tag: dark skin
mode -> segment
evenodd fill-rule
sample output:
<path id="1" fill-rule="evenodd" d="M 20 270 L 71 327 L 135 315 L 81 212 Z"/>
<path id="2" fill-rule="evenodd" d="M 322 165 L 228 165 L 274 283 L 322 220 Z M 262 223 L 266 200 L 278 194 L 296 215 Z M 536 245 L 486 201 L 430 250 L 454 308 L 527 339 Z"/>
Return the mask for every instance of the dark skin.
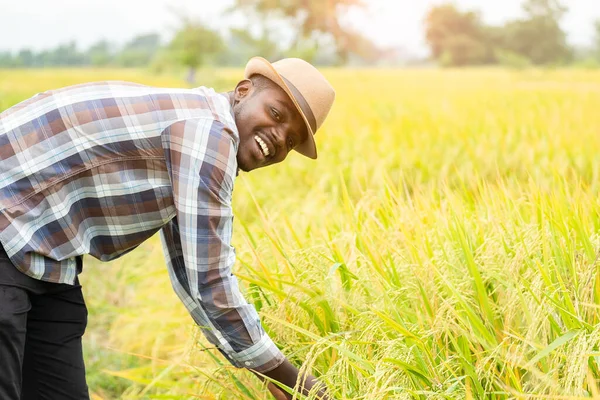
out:
<path id="1" fill-rule="evenodd" d="M 307 139 L 308 132 L 304 121 L 291 100 L 282 88 L 272 85 L 256 88 L 251 80 L 246 79 L 238 83 L 234 91 L 227 94 L 233 109 L 240 140 L 237 156 L 238 168 L 245 172 L 282 162 L 293 148 Z M 311 389 L 317 382 L 316 378 L 310 374 L 300 375 L 298 369 L 286 358 L 282 364 L 264 375 L 291 388 L 295 387 L 296 383 L 300 381 L 299 392 L 307 396 Z M 279 389 L 274 384 L 268 383 L 269 390 L 277 400 L 292 399 L 292 396 Z M 259 136 L 268 149 L 267 156 L 254 136 Z M 323 388 L 318 393 L 320 399 L 330 399 Z M 264 379 L 261 375 L 255 373 L 259 378 Z"/>
<path id="2" fill-rule="evenodd" d="M 284 160 L 292 149 L 307 139 L 307 128 L 302 118 L 291 100 L 285 92 L 277 86 L 273 85 L 257 89 L 250 80 L 246 79 L 238 83 L 234 91 L 228 93 L 229 99 L 234 111 L 236 125 L 238 129 L 240 140 L 237 156 L 238 168 L 244 172 L 278 163 Z M 259 136 L 268 148 L 269 153 L 266 157 L 254 136 Z"/>

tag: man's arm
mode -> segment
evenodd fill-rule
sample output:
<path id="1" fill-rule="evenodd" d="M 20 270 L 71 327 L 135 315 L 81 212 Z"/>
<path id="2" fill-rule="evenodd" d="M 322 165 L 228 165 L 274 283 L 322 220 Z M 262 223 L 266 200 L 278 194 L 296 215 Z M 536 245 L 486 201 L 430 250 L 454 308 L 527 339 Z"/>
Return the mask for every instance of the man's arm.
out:
<path id="1" fill-rule="evenodd" d="M 234 143 L 229 133 L 220 122 L 207 119 L 199 119 L 177 122 L 165 130 L 162 140 L 172 185 L 177 216 L 160 231 L 169 272 L 174 289 L 210 342 L 216 345 L 225 356 L 234 366 L 247 368 L 272 377 L 290 387 L 294 387 L 298 373 L 296 368 L 291 365 L 264 331 L 254 307 L 246 302 L 231 271 L 235 261 L 235 250 L 230 246 L 232 232 L 233 218 L 231 207 L 231 197 L 237 166 Z"/>
<path id="2" fill-rule="evenodd" d="M 291 364 L 287 358 L 277 368 L 263 374 L 266 376 L 291 388 L 295 388 L 296 382 L 300 381 L 300 394 L 308 395 L 311 390 L 317 383 L 317 381 L 315 377 L 309 374 L 302 376 L 300 376 L 297 368 Z M 291 395 L 271 383 L 270 382 L 269 387 L 270 392 L 274 395 L 277 400 L 285 400 L 292 399 Z M 317 393 L 319 399 L 326 400 L 330 399 L 323 386 Z M 258 375 L 262 380 L 262 376 Z"/>
<path id="3" fill-rule="evenodd" d="M 285 358 L 263 329 L 254 307 L 246 302 L 239 289 L 236 277 L 232 274 L 231 269 L 235 262 L 235 250 L 230 244 L 231 240 L 233 221 L 231 198 L 237 165 L 233 138 L 223 124 L 210 118 L 198 118 L 174 123 L 161 134 L 168 172 L 171 180 L 176 217 L 161 230 L 167 264 L 174 289 L 209 341 L 216 346 L 234 366 L 257 369 L 261 373 L 277 367 Z"/>

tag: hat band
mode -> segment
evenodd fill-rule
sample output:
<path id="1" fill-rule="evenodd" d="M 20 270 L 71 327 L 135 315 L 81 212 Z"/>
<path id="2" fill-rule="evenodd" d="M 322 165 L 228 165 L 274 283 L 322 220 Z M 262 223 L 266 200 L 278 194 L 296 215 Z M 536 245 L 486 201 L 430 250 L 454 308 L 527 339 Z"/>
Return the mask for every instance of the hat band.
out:
<path id="1" fill-rule="evenodd" d="M 282 75 L 280 75 L 283 79 L 286 84 L 289 88 L 300 107 L 303 113 L 308 121 L 314 135 L 315 131 L 316 133 L 317 128 L 316 124 L 316 120 L 312 111 L 308 103 L 298 89 L 287 79 Z"/>

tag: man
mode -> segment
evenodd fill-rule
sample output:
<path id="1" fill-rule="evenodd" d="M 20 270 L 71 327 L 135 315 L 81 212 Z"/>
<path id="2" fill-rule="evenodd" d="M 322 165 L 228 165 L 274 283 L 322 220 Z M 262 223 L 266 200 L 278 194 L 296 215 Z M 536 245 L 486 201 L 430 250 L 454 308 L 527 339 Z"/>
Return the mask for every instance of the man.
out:
<path id="1" fill-rule="evenodd" d="M 247 368 L 293 388 L 298 378 L 298 371 L 283 355 L 262 328 L 256 310 L 243 299 L 231 270 L 236 256 L 231 244 L 232 228 L 231 195 L 238 170 L 248 171 L 283 161 L 292 149 L 314 159 L 317 155 L 313 136 L 325 119 L 336 96 L 332 87 L 314 67 L 300 59 L 286 59 L 272 64 L 259 56 L 250 60 L 245 69 L 245 77 L 231 93 L 219 94 L 208 88 L 186 89 L 164 89 L 123 82 L 103 82 L 79 85 L 38 94 L 0 114 L 0 326 L 0 399 L 88 399 L 80 339 L 86 327 L 87 312 L 77 277 L 82 268 L 82 255 L 88 254 L 107 262 L 130 251 L 159 230 L 173 288 L 210 342 L 216 345 L 234 366 Z M 313 376 L 300 377 L 304 394 L 316 383 Z"/>

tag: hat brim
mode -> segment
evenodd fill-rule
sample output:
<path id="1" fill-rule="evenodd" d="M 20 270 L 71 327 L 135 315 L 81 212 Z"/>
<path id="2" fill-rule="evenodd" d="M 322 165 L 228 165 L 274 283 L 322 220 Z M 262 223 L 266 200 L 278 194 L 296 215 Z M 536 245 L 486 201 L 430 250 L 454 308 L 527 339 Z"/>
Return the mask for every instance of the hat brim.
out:
<path id="1" fill-rule="evenodd" d="M 317 153 L 316 144 L 314 138 L 314 133 L 307 118 L 290 89 L 283 79 L 268 60 L 261 57 L 254 57 L 247 63 L 244 74 L 246 79 L 255 74 L 261 75 L 269 79 L 283 89 L 292 101 L 297 110 L 303 119 L 304 120 L 308 135 L 306 140 L 295 147 L 294 150 L 307 157 L 313 159 L 317 159 Z"/>

